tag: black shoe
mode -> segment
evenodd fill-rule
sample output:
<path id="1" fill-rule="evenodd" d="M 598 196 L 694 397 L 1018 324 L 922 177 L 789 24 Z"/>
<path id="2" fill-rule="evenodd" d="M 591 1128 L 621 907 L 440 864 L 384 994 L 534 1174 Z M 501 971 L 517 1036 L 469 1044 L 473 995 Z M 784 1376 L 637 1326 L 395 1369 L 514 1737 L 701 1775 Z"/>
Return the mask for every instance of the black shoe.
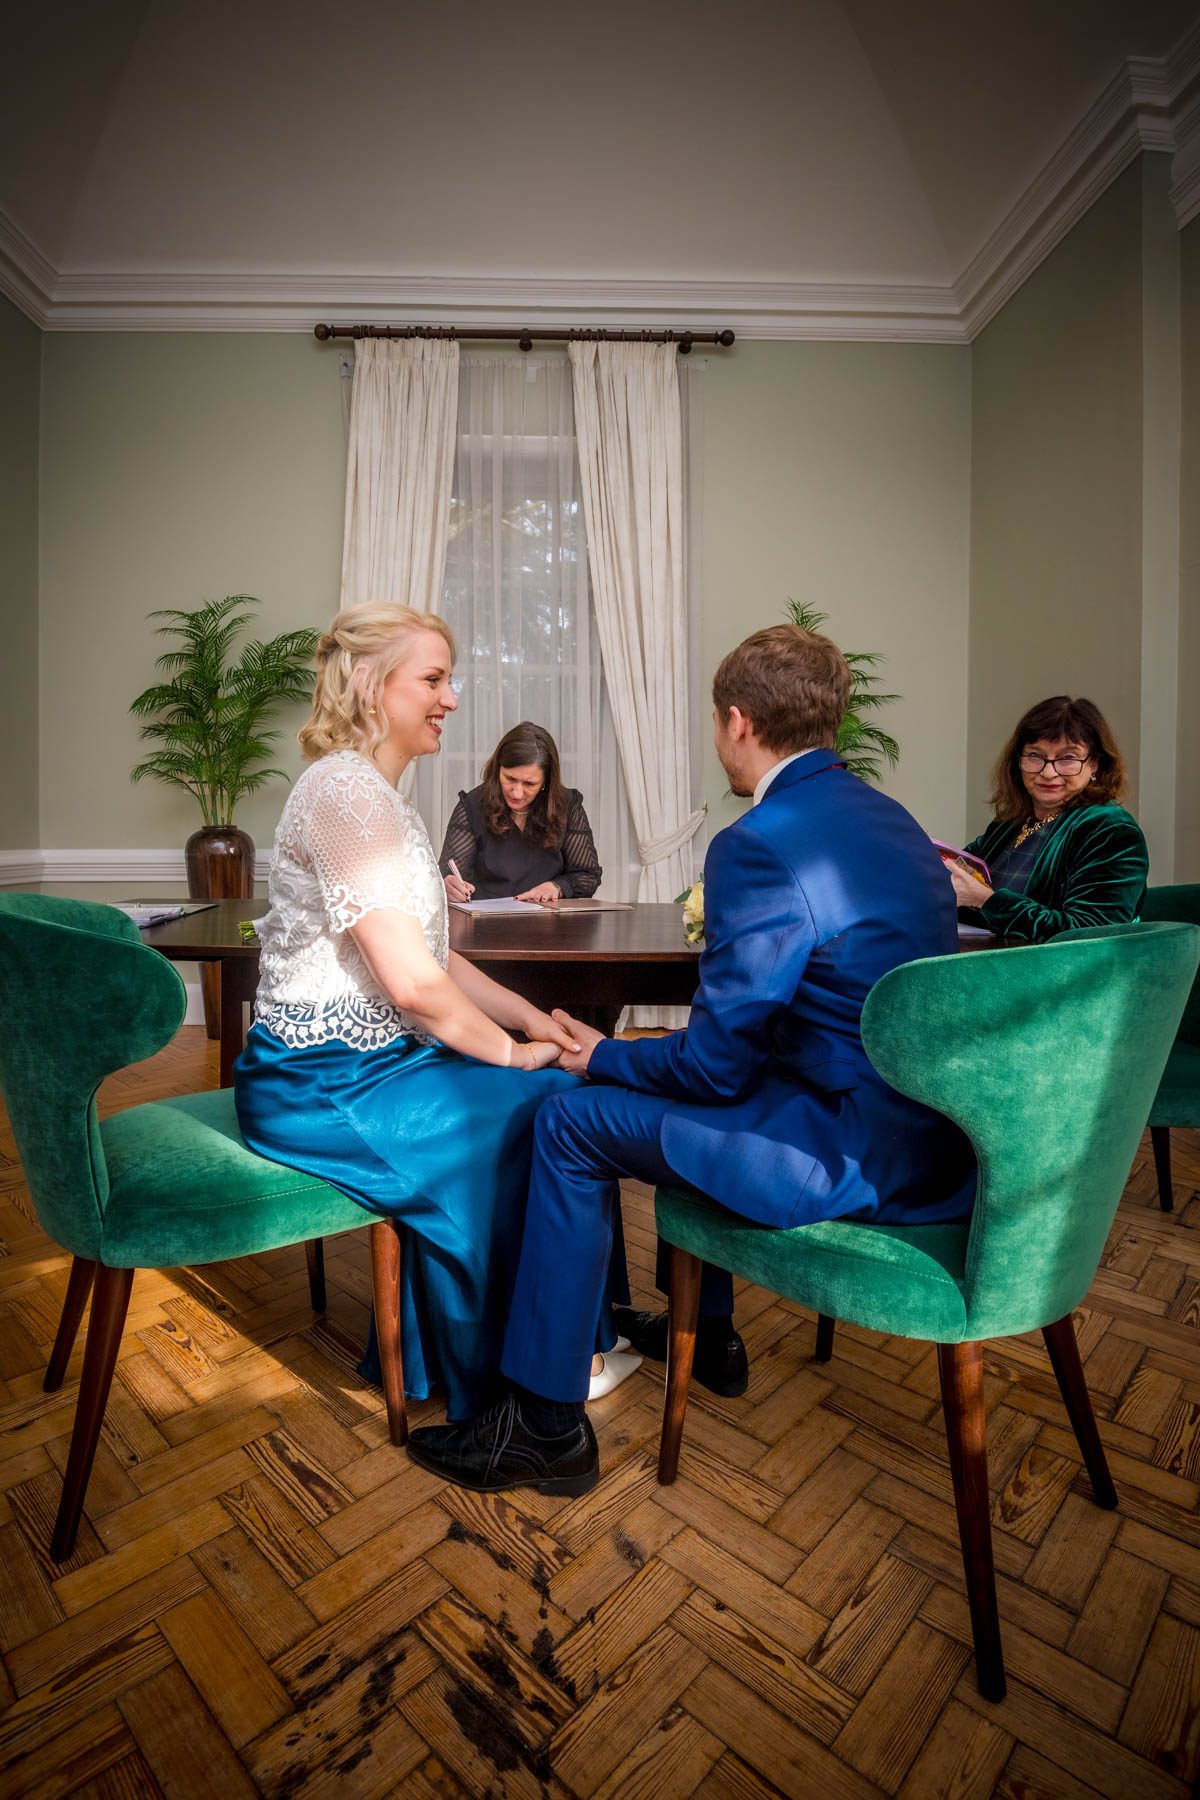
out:
<path id="1" fill-rule="evenodd" d="M 743 1341 L 736 1331 L 714 1333 L 705 1329 L 706 1320 L 699 1321 L 693 1364 L 693 1379 L 719 1397 L 734 1398 L 745 1393 L 748 1383 L 748 1361 Z M 668 1314 L 645 1312 L 623 1307 L 614 1307 L 613 1322 L 618 1334 L 628 1338 L 632 1348 L 651 1360 L 666 1361 L 668 1346 Z"/>
<path id="2" fill-rule="evenodd" d="M 469 1488 L 492 1491 L 527 1485 L 544 1494 L 577 1496 L 588 1492 L 599 1480 L 598 1445 L 590 1422 L 585 1415 L 578 1426 L 563 1437 L 546 1438 L 536 1435 L 525 1422 L 515 1396 L 509 1395 L 480 1415 L 459 1424 L 416 1428 L 409 1436 L 407 1450 L 414 1461 L 443 1478 Z"/>

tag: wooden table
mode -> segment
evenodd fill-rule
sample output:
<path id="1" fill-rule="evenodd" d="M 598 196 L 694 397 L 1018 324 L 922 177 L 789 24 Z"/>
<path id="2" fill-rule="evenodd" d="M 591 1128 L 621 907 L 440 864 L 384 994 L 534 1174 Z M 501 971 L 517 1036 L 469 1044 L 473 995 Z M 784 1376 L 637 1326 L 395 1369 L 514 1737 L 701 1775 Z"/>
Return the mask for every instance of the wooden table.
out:
<path id="1" fill-rule="evenodd" d="M 617 1012 L 624 1004 L 688 1005 L 697 985 L 698 951 L 684 943 L 681 908 L 672 904 L 653 904 L 612 912 L 578 914 L 538 908 L 527 917 L 469 915 L 450 909 L 450 946 L 497 980 L 542 1007 L 599 1008 Z M 238 920 L 259 920 L 269 908 L 266 899 L 223 900 L 205 910 L 142 931 L 143 941 L 175 962 L 217 962 L 220 972 L 220 1085 L 231 1085 L 233 1064 L 244 1042 L 243 1003 L 253 1001 L 258 978 L 259 944 L 244 944 L 237 930 Z"/>

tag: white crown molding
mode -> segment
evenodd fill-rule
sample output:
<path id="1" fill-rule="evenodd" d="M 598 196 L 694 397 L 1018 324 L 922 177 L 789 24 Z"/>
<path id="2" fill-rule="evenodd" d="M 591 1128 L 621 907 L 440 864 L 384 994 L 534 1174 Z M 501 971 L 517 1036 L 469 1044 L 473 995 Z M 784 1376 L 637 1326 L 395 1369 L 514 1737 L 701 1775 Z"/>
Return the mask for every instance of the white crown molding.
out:
<path id="1" fill-rule="evenodd" d="M 275 331 L 311 328 L 318 318 L 346 324 L 366 316 L 378 324 L 451 324 L 481 328 L 516 328 L 547 323 L 600 327 L 688 327 L 702 332 L 732 327 L 741 338 L 898 338 L 938 342 L 964 342 L 953 292 L 949 286 L 843 285 L 665 280 L 362 275 L 349 277 L 343 272 L 271 275 L 76 274 L 60 275 L 46 324 L 49 330 L 144 330 Z"/>
<path id="2" fill-rule="evenodd" d="M 1174 153 L 1172 200 L 1180 229 L 1200 204 L 1200 173 L 1185 174 L 1180 161 L 1193 154 L 1200 163 L 1200 102 L 1192 91 L 1200 77 L 1200 23 L 1196 24 L 1161 58 L 1130 57 L 977 253 L 954 286 L 967 336 L 972 341 L 1115 179 L 1143 151 Z"/>
<path id="3" fill-rule="evenodd" d="M 186 873 L 183 851 L 160 849 L 50 849 L 0 852 L 0 888 L 18 888 L 30 884 L 52 883 L 57 884 L 128 883 L 143 890 L 155 882 L 186 884 Z M 272 864 L 270 851 L 256 854 L 255 881 L 266 881 Z"/>
<path id="4" fill-rule="evenodd" d="M 52 304 L 51 298 L 56 282 L 56 273 L 51 263 L 12 219 L 0 210 L 0 291 L 41 328 L 45 329 L 49 322 Z"/>
<path id="5" fill-rule="evenodd" d="M 1200 212 L 1200 19 L 1163 58 L 1129 57 L 951 286 L 750 282 L 602 280 L 480 276 L 249 272 L 128 274 L 104 269 L 57 271 L 20 228 L 0 213 L 0 289 L 43 330 L 271 332 L 310 328 L 319 317 L 331 322 L 423 323 L 508 328 L 552 322 L 590 326 L 733 328 L 741 339 L 971 342 L 1111 183 L 1143 150 L 1173 154 L 1171 199 L 1181 228 Z"/>

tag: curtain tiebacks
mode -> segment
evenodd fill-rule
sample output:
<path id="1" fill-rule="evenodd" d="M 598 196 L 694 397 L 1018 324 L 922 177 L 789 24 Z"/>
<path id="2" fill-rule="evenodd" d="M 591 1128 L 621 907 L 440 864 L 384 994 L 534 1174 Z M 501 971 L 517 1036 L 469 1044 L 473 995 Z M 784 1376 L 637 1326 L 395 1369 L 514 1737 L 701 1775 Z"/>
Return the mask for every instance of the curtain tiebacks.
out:
<path id="1" fill-rule="evenodd" d="M 705 809 L 701 808 L 691 813 L 676 829 L 644 842 L 638 839 L 638 851 L 642 867 L 648 867 L 685 846 L 695 834 L 705 817 Z"/>

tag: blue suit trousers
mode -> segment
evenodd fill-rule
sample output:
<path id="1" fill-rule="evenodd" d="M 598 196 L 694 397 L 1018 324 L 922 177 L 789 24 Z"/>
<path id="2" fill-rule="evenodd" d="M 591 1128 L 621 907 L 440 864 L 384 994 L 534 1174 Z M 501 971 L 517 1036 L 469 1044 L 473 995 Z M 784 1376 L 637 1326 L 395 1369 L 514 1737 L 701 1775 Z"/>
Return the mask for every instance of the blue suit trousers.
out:
<path id="1" fill-rule="evenodd" d="M 654 1184 L 680 1180 L 659 1147 L 662 1116 L 674 1103 L 613 1086 L 577 1089 L 547 1101 L 536 1114 L 533 1162 L 523 1239 L 502 1357 L 502 1373 L 510 1380 L 546 1398 L 563 1402 L 586 1400 L 598 1315 L 609 1289 L 609 1269 L 619 1208 L 619 1180 L 626 1177 Z M 703 1314 L 729 1315 L 733 1308 L 732 1279 L 725 1271 L 706 1268 L 700 1303 Z"/>

